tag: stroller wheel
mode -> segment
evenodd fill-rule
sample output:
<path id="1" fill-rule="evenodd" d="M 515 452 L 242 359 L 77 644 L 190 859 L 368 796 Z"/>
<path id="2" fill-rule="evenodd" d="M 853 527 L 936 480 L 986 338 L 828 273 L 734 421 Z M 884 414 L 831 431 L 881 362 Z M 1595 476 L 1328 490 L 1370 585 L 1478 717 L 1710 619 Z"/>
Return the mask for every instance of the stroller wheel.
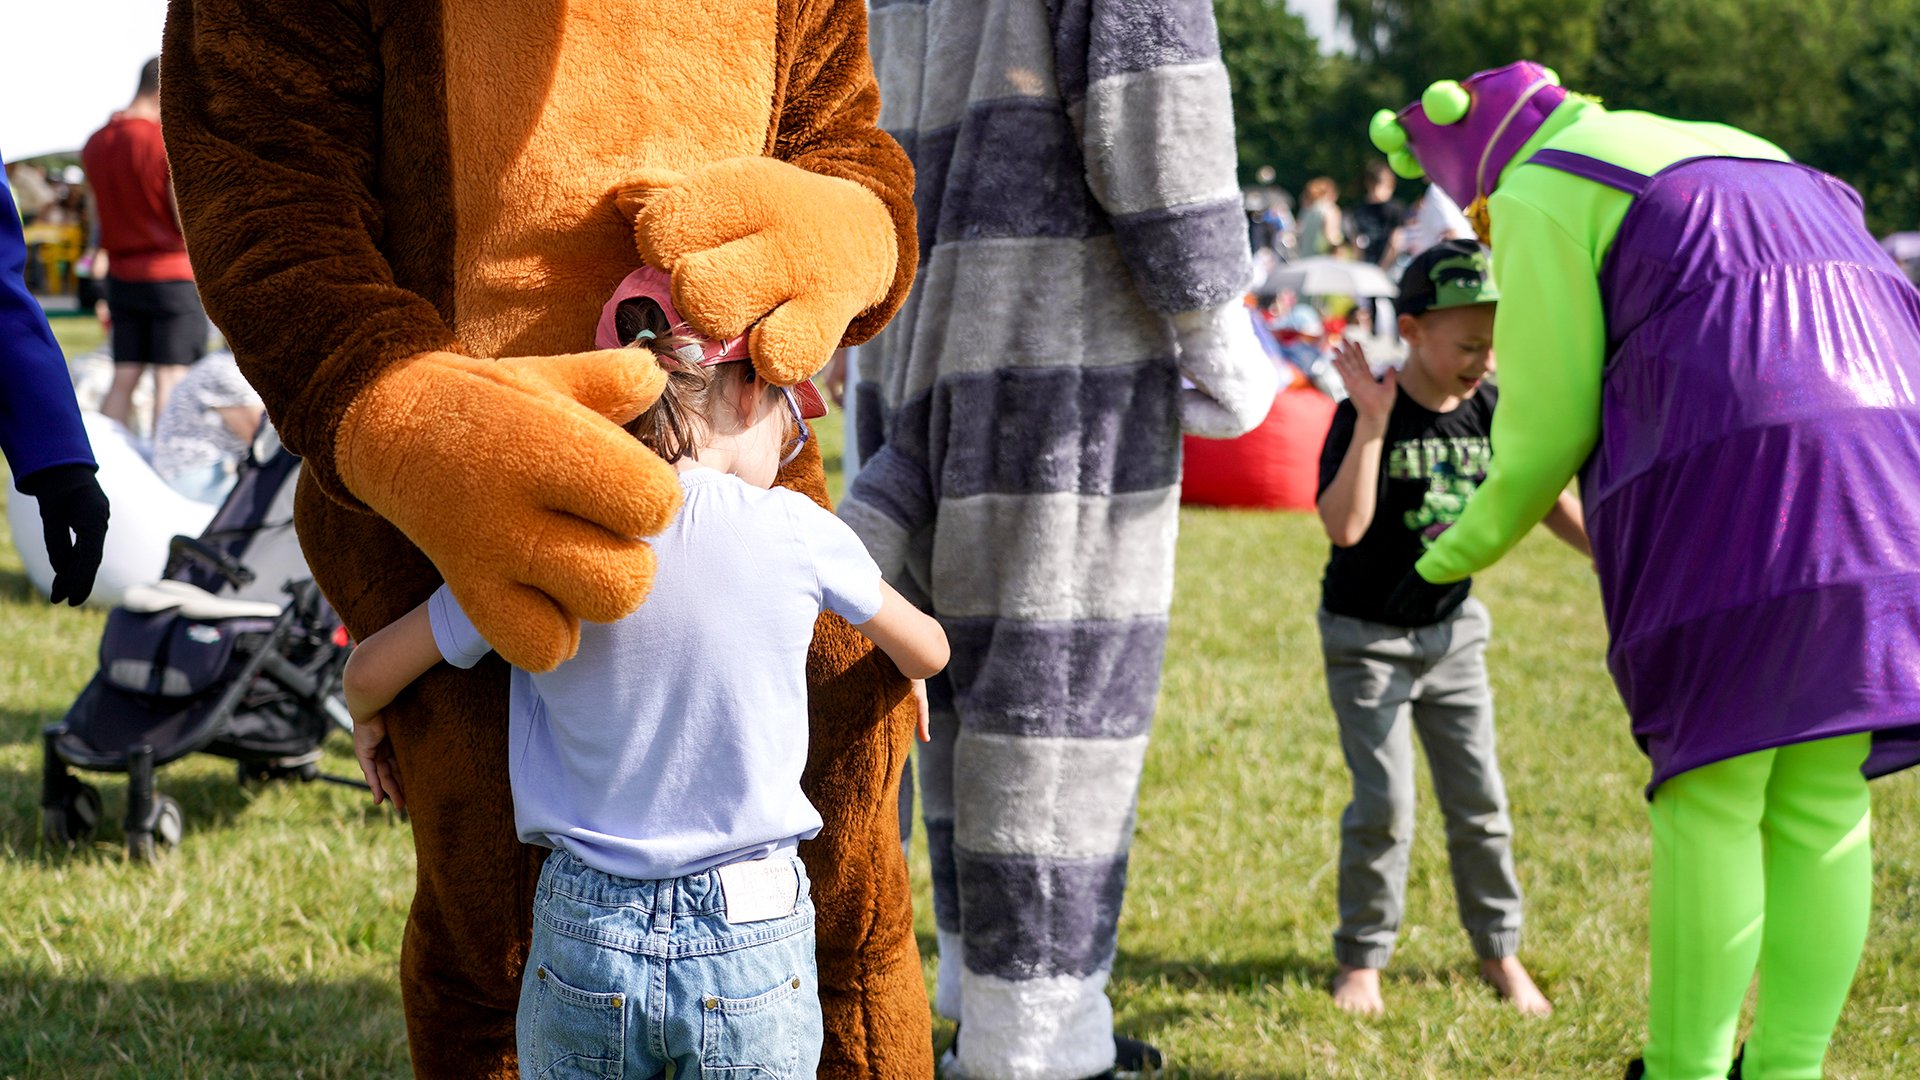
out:
<path id="1" fill-rule="evenodd" d="M 86 844 L 94 833 L 101 816 L 101 802 L 97 789 L 85 783 L 74 780 L 61 803 L 43 808 L 45 837 L 50 845 L 70 849 Z"/>
<path id="2" fill-rule="evenodd" d="M 170 797 L 162 795 L 158 797 L 159 810 L 154 832 L 156 839 L 165 846 L 170 848 L 178 845 L 182 837 L 184 829 L 184 820 L 183 813 L 178 803 Z"/>
<path id="3" fill-rule="evenodd" d="M 166 795 L 156 795 L 152 830 L 129 830 L 127 837 L 128 858 L 133 862 L 148 863 L 154 861 L 161 849 L 178 846 L 183 833 L 183 814 L 177 802 Z"/>
<path id="4" fill-rule="evenodd" d="M 318 752 L 310 756 L 315 760 L 292 759 L 268 762 L 258 761 L 241 761 L 236 764 L 236 774 L 239 784 L 245 788 L 279 781 L 296 780 L 302 782 L 311 782 L 319 777 Z"/>

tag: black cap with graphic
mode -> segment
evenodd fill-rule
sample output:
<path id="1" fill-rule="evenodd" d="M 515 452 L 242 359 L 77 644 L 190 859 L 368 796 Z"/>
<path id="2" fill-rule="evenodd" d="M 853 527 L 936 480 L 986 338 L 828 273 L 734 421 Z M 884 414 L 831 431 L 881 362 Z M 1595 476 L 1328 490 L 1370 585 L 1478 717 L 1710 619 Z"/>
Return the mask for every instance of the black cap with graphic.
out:
<path id="1" fill-rule="evenodd" d="M 1424 251 L 1407 266 L 1400 282 L 1396 308 L 1399 314 L 1418 316 L 1430 311 L 1497 302 L 1499 295 L 1486 250 L 1471 239 L 1448 239 Z"/>

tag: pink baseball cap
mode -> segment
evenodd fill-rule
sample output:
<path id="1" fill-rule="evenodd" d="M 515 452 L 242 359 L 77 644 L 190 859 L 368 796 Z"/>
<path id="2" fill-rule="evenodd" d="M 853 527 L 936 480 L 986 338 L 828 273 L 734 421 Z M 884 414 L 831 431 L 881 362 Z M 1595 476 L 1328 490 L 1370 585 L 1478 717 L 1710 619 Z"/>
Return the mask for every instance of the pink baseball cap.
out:
<path id="1" fill-rule="evenodd" d="M 626 300 L 644 297 L 658 302 L 675 333 L 699 339 L 703 367 L 727 362 L 748 360 L 747 337 L 743 335 L 721 342 L 704 339 L 681 318 L 672 300 L 670 275 L 661 270 L 644 264 L 621 281 L 603 308 L 596 331 L 596 348 L 618 348 L 628 344 L 619 340 L 617 325 L 617 309 Z M 804 419 L 818 419 L 828 414 L 828 408 L 818 389 L 809 381 L 804 380 L 791 387 Z"/>

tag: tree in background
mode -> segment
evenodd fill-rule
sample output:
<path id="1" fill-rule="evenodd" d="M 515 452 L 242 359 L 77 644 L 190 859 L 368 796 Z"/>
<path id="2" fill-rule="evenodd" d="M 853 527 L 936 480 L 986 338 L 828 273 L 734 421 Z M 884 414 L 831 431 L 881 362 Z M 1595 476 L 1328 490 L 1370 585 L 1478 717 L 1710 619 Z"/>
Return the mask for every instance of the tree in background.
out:
<path id="1" fill-rule="evenodd" d="M 1858 0 L 1608 0 L 1602 7 L 1593 64 L 1566 84 L 1591 91 L 1618 105 L 1686 119 L 1704 119 L 1728 123 L 1767 137 L 1798 158 L 1808 159 L 1843 119 L 1838 108 L 1842 73 L 1862 49 L 1868 4 Z"/>
<path id="2" fill-rule="evenodd" d="M 1529 57 L 1557 68 L 1568 86 L 1598 95 L 1610 105 L 1733 124 L 1775 141 L 1799 160 L 1837 174 L 1857 187 L 1866 199 L 1869 223 L 1877 232 L 1920 228 L 1920 0 L 1338 0 L 1355 44 L 1353 55 L 1321 57 L 1303 23 L 1278 0 L 1216 0 L 1222 45 L 1233 83 L 1244 181 L 1262 164 L 1274 164 L 1282 183 L 1295 190 L 1309 177 L 1325 173 L 1353 185 L 1371 149 L 1363 132 L 1374 109 L 1409 102 L 1431 82 Z"/>
<path id="3" fill-rule="evenodd" d="M 1879 233 L 1920 229 L 1920 0 L 1889 0 L 1872 8 L 1865 22 L 1865 43 L 1861 51 L 1842 69 L 1835 106 L 1840 118 L 1809 160 L 1853 182 L 1863 195 L 1870 225 Z"/>
<path id="4" fill-rule="evenodd" d="M 1436 79 L 1454 78 L 1526 57 L 1568 73 L 1586 68 L 1594 50 L 1598 15 L 1606 0 L 1339 0 L 1338 10 L 1351 29 L 1356 59 L 1395 83 L 1399 102 L 1410 101 Z"/>
<path id="5" fill-rule="evenodd" d="M 1296 192 L 1310 175 L 1312 155 L 1304 150 L 1321 143 L 1322 133 L 1315 128 L 1327 96 L 1328 64 L 1302 18 L 1288 10 L 1283 0 L 1216 0 L 1215 13 L 1234 103 L 1239 171 L 1243 184 L 1251 184 L 1262 166 L 1272 166 L 1278 184 Z"/>

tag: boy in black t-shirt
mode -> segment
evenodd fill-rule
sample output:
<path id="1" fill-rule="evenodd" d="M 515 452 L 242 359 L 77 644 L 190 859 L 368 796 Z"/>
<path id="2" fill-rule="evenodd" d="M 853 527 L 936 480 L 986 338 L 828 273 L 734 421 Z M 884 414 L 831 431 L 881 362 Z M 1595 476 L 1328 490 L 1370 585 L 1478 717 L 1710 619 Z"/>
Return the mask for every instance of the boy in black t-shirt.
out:
<path id="1" fill-rule="evenodd" d="M 1456 520 L 1487 471 L 1496 390 L 1481 383 L 1495 368 L 1491 339 L 1497 293 L 1484 252 L 1471 241 L 1450 239 L 1411 262 L 1401 283 L 1399 329 L 1410 350 L 1404 369 L 1375 380 L 1357 343 L 1343 345 L 1335 362 L 1350 395 L 1338 408 L 1322 452 L 1318 510 L 1334 547 L 1324 577 L 1320 623 L 1330 695 L 1353 780 L 1353 796 L 1343 816 L 1334 998 L 1342 1008 L 1367 1015 L 1383 1012 L 1379 974 L 1391 956 L 1402 912 L 1414 812 L 1413 730 L 1422 737 L 1446 824 L 1449 854 L 1461 917 L 1490 983 L 1524 1013 L 1545 1016 L 1552 1008 L 1516 957 L 1521 927 L 1521 895 L 1512 864 L 1507 799 L 1495 756 L 1492 701 L 1484 660 L 1490 622 L 1485 607 L 1467 596 L 1469 582 L 1447 589 L 1399 589 L 1428 544 Z M 1564 494 L 1546 523 L 1573 547 L 1588 551 L 1577 501 Z"/>

